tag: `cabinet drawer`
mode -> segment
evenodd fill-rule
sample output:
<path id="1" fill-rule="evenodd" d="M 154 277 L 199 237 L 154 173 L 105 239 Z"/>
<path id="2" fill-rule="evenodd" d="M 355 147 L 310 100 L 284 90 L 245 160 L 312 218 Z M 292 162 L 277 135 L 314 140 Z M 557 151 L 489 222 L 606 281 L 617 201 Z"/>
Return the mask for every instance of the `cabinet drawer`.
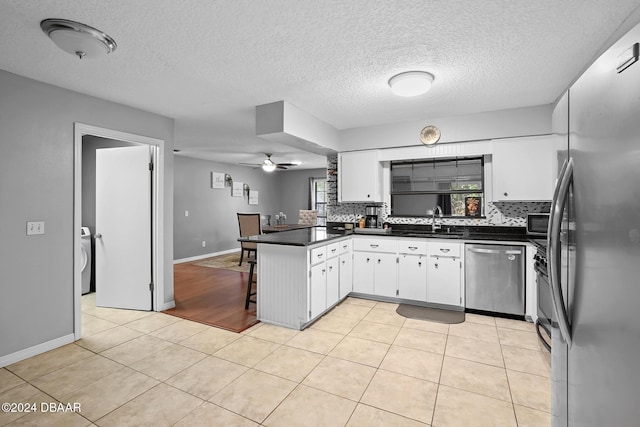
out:
<path id="1" fill-rule="evenodd" d="M 349 253 L 352 249 L 352 241 L 351 239 L 347 239 L 339 242 L 338 241 L 339 249 L 339 253 L 342 254 Z"/>
<path id="2" fill-rule="evenodd" d="M 339 253 L 340 244 L 341 243 L 337 242 L 336 243 L 332 243 L 326 246 L 326 254 L 327 258 L 329 258 L 336 257 Z"/>
<path id="3" fill-rule="evenodd" d="M 461 244 L 459 243 L 433 242 L 429 242 L 429 256 L 438 256 L 459 257 Z"/>
<path id="4" fill-rule="evenodd" d="M 311 249 L 311 255 L 310 253 L 311 261 L 310 259 L 311 265 L 314 265 L 321 262 L 324 262 L 327 257 L 326 250 L 326 246 L 322 246 Z"/>
<path id="5" fill-rule="evenodd" d="M 381 252 L 388 253 L 395 253 L 397 250 L 397 244 L 396 240 L 380 238 L 380 239 L 362 238 L 354 240 L 353 247 L 355 251 Z"/>
<path id="6" fill-rule="evenodd" d="M 404 240 L 398 241 L 398 252 L 402 254 L 408 254 L 425 255 L 427 252 L 427 242 L 416 239 L 414 240 Z"/>

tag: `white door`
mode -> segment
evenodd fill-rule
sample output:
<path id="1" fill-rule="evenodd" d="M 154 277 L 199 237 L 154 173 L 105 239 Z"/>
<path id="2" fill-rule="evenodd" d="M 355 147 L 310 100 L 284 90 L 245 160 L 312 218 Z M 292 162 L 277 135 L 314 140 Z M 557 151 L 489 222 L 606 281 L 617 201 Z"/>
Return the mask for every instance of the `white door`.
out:
<path id="1" fill-rule="evenodd" d="M 395 254 L 388 254 L 373 254 L 375 262 L 374 294 L 376 295 L 397 298 L 397 258 Z"/>
<path id="2" fill-rule="evenodd" d="M 398 273 L 398 282 L 399 298 L 426 302 L 427 298 L 427 278 L 426 257 L 421 255 L 414 255 L 404 254 L 399 256 Z"/>
<path id="3" fill-rule="evenodd" d="M 152 310 L 151 273 L 151 196 L 150 146 L 133 146 L 102 149 L 96 150 L 96 228 L 95 233 L 96 306 L 143 310 Z"/>
<path id="4" fill-rule="evenodd" d="M 310 304 L 311 318 L 314 318 L 327 309 L 326 290 L 326 279 L 327 273 L 325 264 L 324 262 L 311 267 L 310 296 L 311 299 Z"/>

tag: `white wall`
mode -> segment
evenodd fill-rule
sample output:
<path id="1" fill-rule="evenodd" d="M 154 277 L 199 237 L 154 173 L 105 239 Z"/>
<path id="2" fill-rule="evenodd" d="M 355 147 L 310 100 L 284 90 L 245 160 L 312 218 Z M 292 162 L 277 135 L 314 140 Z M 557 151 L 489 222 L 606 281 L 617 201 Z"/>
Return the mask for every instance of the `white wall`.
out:
<path id="1" fill-rule="evenodd" d="M 419 139 L 420 132 L 426 125 L 435 125 L 440 129 L 441 133 L 440 143 L 469 141 L 520 136 L 547 134 L 551 133 L 551 117 L 553 105 L 545 105 L 481 113 L 468 115 L 426 119 L 418 121 L 349 129 L 341 131 L 340 151 L 345 151 L 422 145 Z"/>
<path id="2" fill-rule="evenodd" d="M 164 224 L 160 225 L 164 233 L 163 259 L 164 263 L 165 302 L 173 301 L 173 150 L 174 120 L 165 117 L 106 101 L 0 71 L 0 228 L 0 292 L 3 296 L 0 300 L 0 358 L 73 334 L 73 238 L 74 122 L 157 138 L 165 141 L 162 154 L 165 169 Z M 38 236 L 26 236 L 26 221 L 44 220 L 46 234 Z"/>

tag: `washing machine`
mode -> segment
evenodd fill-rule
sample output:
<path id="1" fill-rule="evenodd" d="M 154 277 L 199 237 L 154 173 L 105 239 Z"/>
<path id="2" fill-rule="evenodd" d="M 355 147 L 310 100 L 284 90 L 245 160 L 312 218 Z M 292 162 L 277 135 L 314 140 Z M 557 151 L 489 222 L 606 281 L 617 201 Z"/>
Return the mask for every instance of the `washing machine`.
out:
<path id="1" fill-rule="evenodd" d="M 91 272 L 92 258 L 91 237 L 91 233 L 89 227 L 81 227 L 81 258 L 82 290 L 82 294 L 89 293 L 91 288 Z"/>

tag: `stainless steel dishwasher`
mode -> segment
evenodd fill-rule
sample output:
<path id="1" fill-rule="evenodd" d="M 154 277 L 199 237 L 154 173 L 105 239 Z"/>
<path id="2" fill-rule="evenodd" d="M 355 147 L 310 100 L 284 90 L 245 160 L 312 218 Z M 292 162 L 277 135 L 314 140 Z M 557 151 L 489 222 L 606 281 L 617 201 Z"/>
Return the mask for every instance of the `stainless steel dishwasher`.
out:
<path id="1" fill-rule="evenodd" d="M 465 244 L 465 270 L 466 308 L 470 309 L 524 316 L 525 311 L 525 246 L 490 244 Z"/>

